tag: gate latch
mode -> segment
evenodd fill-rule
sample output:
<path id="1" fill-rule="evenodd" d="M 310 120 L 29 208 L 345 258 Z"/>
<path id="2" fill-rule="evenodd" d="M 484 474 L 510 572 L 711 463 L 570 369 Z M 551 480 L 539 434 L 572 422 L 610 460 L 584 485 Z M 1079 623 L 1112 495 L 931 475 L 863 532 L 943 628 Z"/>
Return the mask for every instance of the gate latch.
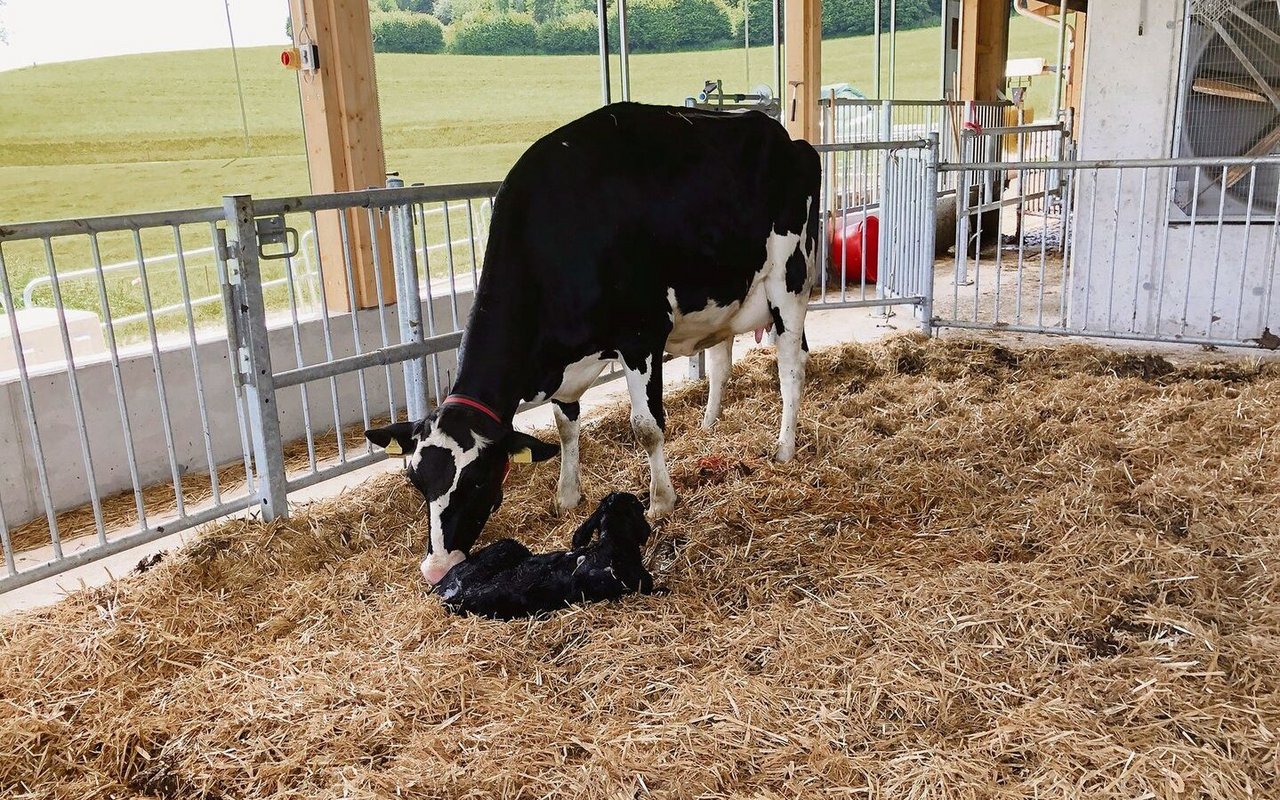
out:
<path id="1" fill-rule="evenodd" d="M 255 229 L 257 236 L 259 257 L 264 260 L 275 260 L 291 258 L 297 255 L 299 251 L 299 241 L 296 229 L 287 226 L 283 214 L 264 217 L 255 218 Z M 266 250 L 271 246 L 283 246 L 283 251 L 270 253 Z"/>

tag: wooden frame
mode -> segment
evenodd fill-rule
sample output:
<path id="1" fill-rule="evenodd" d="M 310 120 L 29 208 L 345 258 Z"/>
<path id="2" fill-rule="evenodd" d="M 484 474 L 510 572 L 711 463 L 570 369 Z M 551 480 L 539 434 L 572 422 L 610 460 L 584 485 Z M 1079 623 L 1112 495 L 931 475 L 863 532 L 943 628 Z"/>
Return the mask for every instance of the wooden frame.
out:
<path id="1" fill-rule="evenodd" d="M 376 84 L 368 0 L 289 0 L 295 43 L 317 45 L 319 70 L 299 73 L 299 87 L 312 193 L 351 191 L 383 186 L 387 176 Z M 345 243 L 340 211 L 317 214 L 317 237 L 326 302 L 332 311 L 353 310 L 347 286 L 346 263 L 350 261 L 355 308 L 371 308 L 382 302 L 394 302 L 395 288 L 388 225 L 383 215 L 371 215 L 359 210 L 346 211 Z M 380 278 L 382 289 L 381 297 L 376 289 Z"/>
<path id="2" fill-rule="evenodd" d="M 822 0 L 785 0 L 785 52 L 787 85 L 782 100 L 783 118 L 792 137 L 817 143 L 820 137 L 818 104 L 821 85 L 821 18 Z"/>

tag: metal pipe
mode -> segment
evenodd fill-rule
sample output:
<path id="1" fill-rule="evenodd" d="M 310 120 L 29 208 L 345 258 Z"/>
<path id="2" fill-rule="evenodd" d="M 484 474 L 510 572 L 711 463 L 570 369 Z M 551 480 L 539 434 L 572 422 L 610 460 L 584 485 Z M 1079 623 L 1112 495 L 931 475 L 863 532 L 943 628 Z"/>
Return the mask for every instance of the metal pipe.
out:
<path id="1" fill-rule="evenodd" d="M 340 462 L 346 462 L 345 439 L 343 432 L 343 424 L 336 378 L 330 378 L 330 397 L 332 406 L 338 458 Z M 334 357 L 333 340 L 330 322 L 330 314 L 327 298 L 327 289 L 322 285 L 319 289 L 320 314 L 322 333 L 324 344 L 326 361 L 332 361 Z M 316 212 L 310 212 L 309 217 L 312 231 L 317 229 Z M 322 264 L 322 256 L 317 245 L 317 263 Z M 322 268 L 319 272 L 323 274 Z"/>
<path id="2" fill-rule="evenodd" d="M 0 592 L 6 592 L 131 549 L 179 532 L 191 529 L 220 518 L 246 509 L 255 503 L 254 498 L 245 497 L 182 518 L 173 522 L 141 530 L 134 534 L 114 539 L 103 546 L 86 549 L 64 557 L 60 555 L 54 559 L 6 578 L 0 578 Z"/>
<path id="3" fill-rule="evenodd" d="M 6 313 L 10 329 L 10 335 L 19 376 L 19 380 L 40 488 L 50 532 L 50 539 L 56 560 L 63 558 L 61 543 L 44 454 L 26 360 L 16 313 Z M 14 309 L 12 292 L 2 248 L 0 248 L 0 293 L 6 309 Z"/>
<path id="4" fill-rule="evenodd" d="M 627 0 L 617 0 L 619 20 L 619 43 L 621 96 L 623 101 L 631 101 L 629 66 L 629 44 L 627 24 Z"/>
<path id="5" fill-rule="evenodd" d="M 890 6 L 889 56 L 890 65 L 889 78 L 889 97 L 891 100 L 896 98 L 896 41 L 897 29 L 896 20 L 897 0 L 889 0 Z"/>
<path id="6" fill-rule="evenodd" d="M 183 255 L 181 228 L 173 227 L 175 250 L 179 254 L 178 275 L 183 302 L 187 309 L 186 316 L 189 350 L 192 360 L 193 375 L 201 421 L 202 434 L 210 480 L 210 487 L 213 501 L 216 505 L 221 502 L 221 489 L 217 473 L 217 465 L 214 454 L 211 427 L 209 419 L 195 326 L 194 313 L 192 309 L 185 259 Z"/>
<path id="7" fill-rule="evenodd" d="M 160 419 L 164 436 L 173 484 L 177 511 L 180 516 L 185 514 L 185 501 L 182 488 L 168 401 L 166 385 L 152 306 L 152 302 L 142 242 L 139 230 L 133 230 L 133 239 L 136 257 L 139 268 L 138 272 L 144 308 L 146 315 L 151 354 L 160 408 Z"/>
<path id="8" fill-rule="evenodd" d="M 259 266 L 254 204 L 250 196 L 240 195 L 224 197 L 229 251 L 228 277 L 237 295 L 238 328 L 244 340 L 240 344 L 249 368 L 244 387 L 255 458 L 255 495 L 265 521 L 286 517 L 288 513 L 282 438 L 280 428 Z"/>
<path id="9" fill-rule="evenodd" d="M 782 20 L 782 5 L 781 0 L 773 0 L 772 4 L 773 16 L 773 43 L 775 94 L 779 103 L 779 116 L 782 112 L 784 79 L 783 74 L 783 57 L 781 40 Z"/>
<path id="10" fill-rule="evenodd" d="M 340 358 L 329 361 L 275 373 L 274 388 L 283 389 L 359 370 L 393 365 L 411 359 L 455 349 L 461 341 L 463 331 L 453 331 L 425 338 L 421 341 L 391 345 L 359 354 Z"/>
<path id="11" fill-rule="evenodd" d="M 874 100 L 882 100 L 881 83 L 881 0 L 874 0 L 873 26 L 874 46 L 873 56 L 874 68 Z"/>
<path id="12" fill-rule="evenodd" d="M 597 0 L 598 28 L 598 40 L 602 94 L 602 105 L 609 105 L 611 101 L 611 83 L 610 76 L 608 28 L 607 0 Z"/>
<path id="13" fill-rule="evenodd" d="M 46 265 L 50 276 L 55 308 L 59 321 L 58 327 L 66 366 L 66 372 L 73 414 L 81 447 L 82 462 L 85 469 L 85 479 L 99 544 L 106 544 L 106 538 L 102 509 L 88 436 L 88 430 L 79 383 L 78 374 L 66 319 L 66 312 L 62 297 L 51 240 L 47 238 L 43 240 Z"/>
<path id="14" fill-rule="evenodd" d="M 421 294 L 419 285 L 411 206 L 393 208 L 389 216 L 392 245 L 392 257 L 395 273 L 397 308 L 400 325 L 400 341 L 405 344 L 423 339 Z M 411 359 L 403 363 L 403 374 L 406 397 L 406 413 L 409 421 L 423 420 L 427 416 L 426 400 L 425 365 L 421 359 Z M 388 179 L 389 188 L 403 187 L 403 180 L 396 175 Z"/>
<path id="15" fill-rule="evenodd" d="M 1058 60 L 1055 77 L 1054 114 L 1062 109 L 1062 98 L 1065 75 L 1064 65 L 1065 51 L 1066 31 L 1071 30 L 1072 34 L 1071 38 L 1074 43 L 1074 29 L 1065 24 L 1065 10 L 1066 0 L 1059 0 L 1059 20 L 1055 23 L 1040 15 L 1031 12 L 1026 0 L 1015 0 L 1014 9 L 1021 16 L 1056 29 L 1058 33 L 1057 56 Z"/>

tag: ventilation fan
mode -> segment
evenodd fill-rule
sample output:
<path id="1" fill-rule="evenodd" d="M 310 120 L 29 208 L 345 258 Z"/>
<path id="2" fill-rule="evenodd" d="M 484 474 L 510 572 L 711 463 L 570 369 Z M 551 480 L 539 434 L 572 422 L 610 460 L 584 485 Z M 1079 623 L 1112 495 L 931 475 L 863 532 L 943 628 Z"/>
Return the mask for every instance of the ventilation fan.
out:
<path id="1" fill-rule="evenodd" d="M 1280 3 L 1275 0 L 1193 0 L 1187 40 L 1186 69 L 1178 154 L 1185 157 L 1258 156 L 1280 153 Z M 1276 167 L 1259 168 L 1251 180 L 1249 167 L 1209 168 L 1181 170 L 1175 188 L 1175 204 L 1188 215 L 1216 218 L 1221 207 L 1224 217 L 1243 219 L 1248 210 L 1252 192 L 1252 218 L 1269 218 L 1275 213 L 1280 172 Z"/>

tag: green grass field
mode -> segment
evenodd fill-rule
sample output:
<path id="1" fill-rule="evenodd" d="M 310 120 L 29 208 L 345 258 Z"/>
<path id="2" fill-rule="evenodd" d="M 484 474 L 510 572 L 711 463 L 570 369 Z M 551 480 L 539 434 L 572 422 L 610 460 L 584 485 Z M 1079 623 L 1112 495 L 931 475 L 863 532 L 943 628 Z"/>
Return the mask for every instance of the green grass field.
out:
<path id="1" fill-rule="evenodd" d="M 276 48 L 255 48 L 239 53 L 250 135 L 246 149 L 230 50 L 139 55 L 42 66 L 0 73 L 0 223 L 215 205 L 224 194 L 287 195 L 309 192 L 295 74 L 279 67 Z M 500 179 L 531 140 L 600 104 L 597 58 L 590 56 L 526 56 L 378 55 L 376 66 L 388 167 L 412 182 L 436 183 Z M 722 79 L 730 91 L 772 81 L 771 48 L 752 49 L 749 78 L 743 49 L 631 57 L 633 99 L 678 105 L 707 79 Z M 898 97 L 937 99 L 940 34 L 936 27 L 898 36 Z M 863 36 L 824 42 L 824 83 L 849 82 L 871 94 L 873 40 Z M 1012 20 L 1012 56 L 1052 54 L 1055 31 L 1019 18 Z M 11 245 L 4 253 L 15 291 L 46 270 L 38 251 Z M 137 281 L 123 275 L 108 288 L 114 315 L 141 311 Z M 172 270 L 160 270 L 151 287 L 157 307 L 181 298 Z M 101 312 L 93 287 L 67 285 L 67 304 Z M 195 295 L 217 288 L 209 263 L 188 265 Z M 101 245 L 106 262 L 133 257 L 128 237 L 106 237 Z M 60 270 L 88 265 L 87 247 L 57 253 Z M 1033 106 L 1048 107 L 1047 82 L 1031 95 Z"/>

